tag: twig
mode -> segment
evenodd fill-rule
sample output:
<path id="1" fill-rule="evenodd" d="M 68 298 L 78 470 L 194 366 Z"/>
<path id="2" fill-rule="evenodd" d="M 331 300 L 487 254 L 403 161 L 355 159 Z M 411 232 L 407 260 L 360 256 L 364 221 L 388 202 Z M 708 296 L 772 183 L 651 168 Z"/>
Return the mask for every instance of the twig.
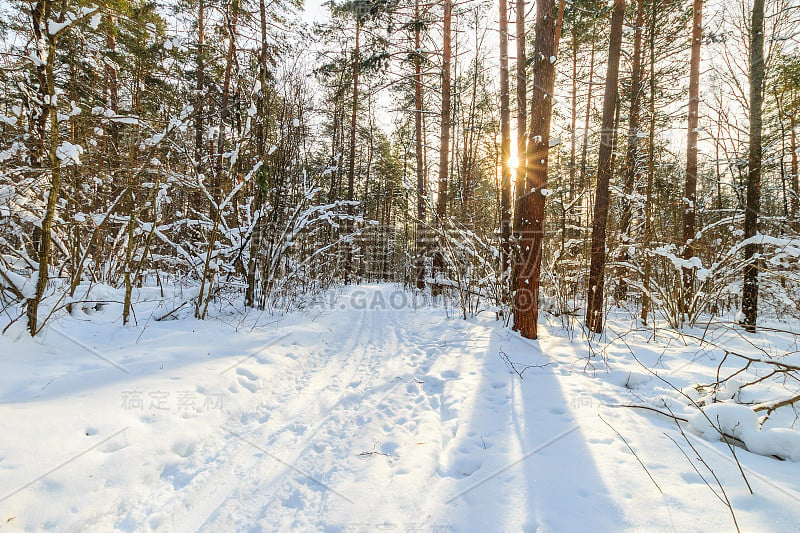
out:
<path id="1" fill-rule="evenodd" d="M 544 364 L 538 365 L 526 365 L 521 368 L 521 370 L 518 369 L 516 364 L 510 360 L 509 356 L 501 349 L 499 351 L 499 355 L 506 365 L 509 371 L 515 373 L 522 379 L 525 371 L 531 368 L 544 368 L 555 363 L 549 362 Z"/>
<path id="2" fill-rule="evenodd" d="M 701 456 L 688 438 L 680 424 L 676 424 L 683 438 L 695 454 L 697 458 L 709 472 L 711 474 L 719 488 L 722 495 L 721 498 L 697 469 L 692 461 L 690 461 L 695 470 L 707 484 L 714 494 L 718 496 L 728 508 L 731 514 L 737 532 L 741 531 L 738 525 L 732 505 L 724 490 L 724 488 L 714 471 Z M 678 446 L 682 453 L 689 459 L 684 450 Z M 671 436 L 667 435 L 676 445 L 678 445 Z M 665 406 L 669 411 L 669 406 Z"/>
<path id="3" fill-rule="evenodd" d="M 372 451 L 364 451 L 359 453 L 359 457 L 363 458 L 367 458 L 375 455 L 379 455 L 387 457 L 391 461 L 393 461 L 400 458 L 398 456 L 394 456 L 390 454 L 378 451 L 375 449 L 380 443 L 378 440 L 374 445 Z"/>
<path id="4" fill-rule="evenodd" d="M 667 413 L 655 408 L 647 406 L 630 404 L 617 404 L 615 405 L 608 405 L 608 407 L 632 408 L 648 410 L 655 412 L 663 416 L 670 418 L 674 420 L 688 423 L 688 419 L 683 418 L 675 415 Z"/>
<path id="5" fill-rule="evenodd" d="M 192 299 L 188 300 L 185 300 L 177 307 L 162 316 L 155 319 L 157 321 L 161 321 L 165 319 L 173 314 L 182 308 L 186 305 L 190 303 Z"/>
<path id="6" fill-rule="evenodd" d="M 598 413 L 598 417 L 622 440 L 643 468 L 651 480 L 662 495 L 664 494 L 662 490 L 649 471 L 638 455 L 623 436 L 600 415 Z"/>

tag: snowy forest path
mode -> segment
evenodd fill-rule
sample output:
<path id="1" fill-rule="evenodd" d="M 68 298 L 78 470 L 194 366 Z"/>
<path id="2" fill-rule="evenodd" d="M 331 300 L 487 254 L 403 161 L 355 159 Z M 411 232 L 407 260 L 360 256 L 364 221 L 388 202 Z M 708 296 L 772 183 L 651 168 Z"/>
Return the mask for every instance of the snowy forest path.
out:
<path id="1" fill-rule="evenodd" d="M 319 317 L 325 334 L 311 340 L 292 333 L 288 343 L 308 352 L 299 372 L 272 373 L 270 386 L 256 392 L 259 406 L 224 424 L 180 464 L 180 475 L 170 470 L 168 478 L 179 481 L 153 497 L 136 515 L 151 515 L 157 508 L 176 531 L 272 529 L 317 529 L 336 523 L 344 530 L 387 523 L 414 528 L 431 504 L 430 495 L 450 491 L 439 487 L 442 479 L 458 483 L 482 467 L 477 455 L 481 436 L 474 432 L 459 431 L 460 414 L 479 403 L 480 356 L 489 349 L 493 328 L 458 321 L 430 322 L 416 312 L 412 302 L 391 306 L 392 289 L 385 286 L 349 290 L 330 312 Z M 257 361 L 247 360 L 230 372 L 246 385 L 259 374 Z M 352 523 L 352 516 L 364 517 L 364 524 Z"/>

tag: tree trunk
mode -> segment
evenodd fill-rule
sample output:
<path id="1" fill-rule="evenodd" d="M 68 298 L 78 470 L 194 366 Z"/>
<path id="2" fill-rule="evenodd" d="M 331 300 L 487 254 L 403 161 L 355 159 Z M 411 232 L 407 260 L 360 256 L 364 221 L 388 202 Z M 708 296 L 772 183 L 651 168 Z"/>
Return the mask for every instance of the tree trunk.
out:
<path id="1" fill-rule="evenodd" d="M 562 33 L 563 21 L 565 9 L 565 0 L 559 0 L 557 16 L 554 37 L 554 42 L 553 49 L 557 51 L 559 49 L 560 41 Z"/>
<path id="2" fill-rule="evenodd" d="M 800 171 L 798 163 L 797 124 L 795 115 L 791 115 L 790 120 L 790 140 L 791 162 L 791 177 L 790 181 L 792 194 L 790 204 L 790 214 L 792 221 L 796 223 L 798 218 L 798 211 L 800 207 Z"/>
<path id="3" fill-rule="evenodd" d="M 204 15 L 205 0 L 198 0 L 198 28 L 197 57 L 196 55 L 197 69 L 196 82 L 197 98 L 195 106 L 194 124 L 195 132 L 195 157 L 196 163 L 199 167 L 202 162 L 203 140 L 204 140 L 203 123 L 204 104 L 205 66 L 203 53 L 204 41 Z"/>
<path id="4" fill-rule="evenodd" d="M 354 196 L 355 164 L 356 153 L 357 121 L 359 90 L 360 56 L 360 40 L 361 22 L 358 14 L 356 14 L 355 37 L 355 42 L 352 71 L 352 105 L 350 121 L 350 143 L 348 169 L 347 178 L 348 182 L 347 197 L 348 202 L 354 202 Z M 353 271 L 352 264 L 352 244 L 346 243 L 345 283 L 351 283 Z M 348 218 L 346 226 L 346 233 L 351 234 L 353 229 L 353 222 L 352 218 Z M 351 217 L 355 214 L 352 203 L 347 206 L 348 214 Z"/>
<path id="5" fill-rule="evenodd" d="M 514 223 L 515 233 L 518 239 L 521 227 L 520 198 L 523 193 L 525 186 L 527 166 L 527 139 L 526 135 L 527 125 L 527 80 L 526 57 L 525 16 L 525 0 L 516 0 L 516 49 L 517 55 L 516 62 L 517 124 L 517 142 L 518 164 L 515 182 L 515 202 Z"/>
<path id="6" fill-rule="evenodd" d="M 414 120 L 415 132 L 416 192 L 417 214 L 416 251 L 416 285 L 418 289 L 423 289 L 425 284 L 424 278 L 425 270 L 425 229 L 424 224 L 426 213 L 426 188 L 423 157 L 423 132 L 422 123 L 423 105 L 421 56 L 421 24 L 419 6 L 419 0 L 415 0 L 414 13 L 414 41 L 415 45 L 414 58 L 414 91 L 415 107 Z"/>
<path id="7" fill-rule="evenodd" d="M 690 63 L 687 145 L 686 177 L 685 182 L 683 224 L 684 259 L 690 259 L 694 254 L 692 243 L 695 237 L 696 199 L 698 156 L 699 96 L 699 89 L 702 25 L 702 0 L 693 0 L 692 41 Z M 681 310 L 681 315 L 690 311 L 694 280 L 693 269 L 684 268 L 682 274 L 683 280 L 683 294 L 680 302 Z"/>
<path id="8" fill-rule="evenodd" d="M 658 7 L 662 0 L 652 0 L 652 5 L 649 23 L 649 115 L 650 119 L 648 141 L 648 169 L 645 200 L 644 226 L 642 246 L 644 267 L 643 266 L 641 319 L 644 324 L 647 324 L 651 304 L 650 287 L 651 265 L 649 251 L 652 227 L 652 197 L 655 175 L 655 108 L 656 88 L 655 65 L 655 41 Z"/>
<path id="9" fill-rule="evenodd" d="M 256 151 L 261 161 L 265 159 L 266 129 L 266 98 L 267 60 L 268 56 L 267 49 L 267 24 L 265 0 L 259 0 L 259 7 L 261 46 L 259 52 L 259 81 L 260 89 L 256 94 L 258 115 L 256 129 Z M 245 295 L 245 305 L 249 307 L 256 307 L 256 274 L 258 267 L 258 256 L 260 251 L 263 226 L 262 208 L 263 198 L 260 185 L 255 185 L 253 203 L 255 207 L 254 215 L 255 219 L 250 242 L 247 269 L 247 285 Z M 335 134 L 333 143 L 335 147 Z"/>
<path id="10" fill-rule="evenodd" d="M 117 114 L 118 110 L 118 82 L 116 69 L 110 62 L 104 64 L 105 76 L 106 104 L 107 108 Z M 106 49 L 113 54 L 116 53 L 116 45 L 115 30 L 117 22 L 116 17 L 112 14 L 108 13 L 103 16 L 103 20 L 106 31 Z M 111 161 L 115 158 L 112 156 L 118 148 L 119 138 L 119 125 L 113 121 L 109 121 L 106 127 L 108 135 L 108 141 L 106 145 L 106 153 Z"/>
<path id="11" fill-rule="evenodd" d="M 447 212 L 449 160 L 450 150 L 450 124 L 451 120 L 450 105 L 451 79 L 451 50 L 452 0 L 444 0 L 443 35 L 442 65 L 441 104 L 441 124 L 437 208 L 437 218 L 443 232 L 445 229 L 445 220 Z M 445 243 L 440 243 L 439 247 L 434 256 L 434 278 L 442 273 L 444 265 L 443 248 Z M 440 293 L 440 287 L 435 283 L 432 288 L 432 292 L 435 296 Z"/>
<path id="12" fill-rule="evenodd" d="M 256 95 L 258 115 L 258 120 L 256 124 L 256 151 L 260 159 L 263 160 L 266 149 L 266 117 L 267 113 L 266 104 L 266 86 L 268 66 L 267 31 L 267 27 L 266 0 L 259 0 L 259 10 L 260 32 L 261 41 L 259 52 L 259 67 L 258 78 L 259 90 Z"/>
<path id="13" fill-rule="evenodd" d="M 569 176 L 569 200 L 572 201 L 576 193 L 576 183 L 575 181 L 577 169 L 576 151 L 577 147 L 577 83 L 578 74 L 577 69 L 578 47 L 579 43 L 576 35 L 572 35 L 572 76 L 571 99 L 570 136 L 570 153 Z"/>
<path id="14" fill-rule="evenodd" d="M 508 25 L 507 0 L 499 0 L 499 38 L 500 60 L 500 128 L 501 135 L 500 150 L 501 184 L 500 226 L 501 232 L 501 270 L 504 277 L 509 267 L 509 263 L 511 228 L 511 181 L 510 152 L 511 144 L 509 90 L 508 43 Z"/>
<path id="15" fill-rule="evenodd" d="M 61 167 L 60 160 L 57 155 L 57 149 L 60 143 L 57 112 L 54 69 L 56 50 L 56 35 L 48 33 L 46 38 L 47 48 L 47 56 L 45 66 L 45 85 L 40 87 L 42 95 L 45 100 L 50 123 L 48 159 L 50 174 L 50 189 L 47 195 L 44 217 L 41 222 L 41 240 L 38 252 L 38 272 L 37 281 L 33 298 L 28 298 L 26 303 L 27 325 L 29 333 L 34 337 L 39 330 L 38 317 L 38 309 L 47 286 L 49 275 L 48 269 L 51 258 L 51 243 L 52 225 L 57 209 L 61 186 Z M 46 28 L 50 18 L 51 2 L 47 0 L 41 8 L 40 18 L 34 15 L 34 24 L 41 24 L 40 28 Z M 38 3 L 34 13 L 40 9 Z M 45 139 L 41 138 L 44 146 Z"/>
<path id="16" fill-rule="evenodd" d="M 636 0 L 636 18 L 634 32 L 634 45 L 632 63 L 630 104 L 625 173 L 623 188 L 622 211 L 619 230 L 622 250 L 620 259 L 624 263 L 628 263 L 631 259 L 628 248 L 633 207 L 632 197 L 637 179 L 638 173 L 639 145 L 639 121 L 642 73 L 641 75 L 641 48 L 644 19 L 643 0 Z M 620 270 L 615 296 L 616 301 L 626 300 L 628 288 L 627 275 L 628 269 L 623 266 Z"/>
<path id="17" fill-rule="evenodd" d="M 545 190 L 547 179 L 548 157 L 556 56 L 555 41 L 557 11 L 554 0 L 539 0 L 537 6 L 535 36 L 535 60 L 533 86 L 531 97 L 531 114 L 530 135 L 527 148 L 527 177 L 524 191 L 520 199 L 521 230 L 520 235 L 520 263 L 516 271 L 514 306 L 514 328 L 525 338 L 537 339 L 539 280 L 541 265 L 545 207 Z"/>
<path id="18" fill-rule="evenodd" d="M 135 229 L 138 214 L 134 208 L 135 202 L 132 191 L 129 187 L 127 195 L 130 197 L 131 207 L 129 217 L 126 227 L 127 239 L 125 254 L 124 279 L 125 292 L 124 296 L 122 317 L 124 326 L 128 323 L 132 305 L 132 296 L 133 280 L 131 264 L 133 260 L 133 256 L 135 241 Z"/>
<path id="19" fill-rule="evenodd" d="M 760 192 L 762 149 L 762 118 L 764 71 L 764 0 L 754 0 L 752 15 L 750 49 L 750 118 L 748 170 L 744 234 L 745 239 L 753 238 L 757 233 L 758 217 L 760 207 Z M 756 256 L 760 247 L 753 242 L 745 246 L 744 255 L 746 261 L 742 299 L 742 324 L 747 332 L 755 333 L 758 308 L 758 268 Z"/>
<path id="20" fill-rule="evenodd" d="M 216 168 L 214 174 L 213 189 L 211 193 L 216 203 L 221 202 L 222 193 L 223 154 L 225 149 L 226 129 L 226 123 L 229 114 L 232 73 L 236 43 L 236 30 L 239 7 L 238 0 L 232 0 L 227 15 L 229 45 L 226 58 L 220 107 L 219 130 L 217 145 Z M 217 211 L 215 206 L 211 213 Z"/>
<path id="21" fill-rule="evenodd" d="M 615 0 L 612 11 L 609 50 L 602 118 L 601 138 L 598 162 L 598 174 L 594 208 L 594 215 L 591 248 L 591 258 L 588 287 L 586 323 L 590 331 L 601 334 L 603 330 L 604 282 L 604 273 L 606 258 L 606 229 L 609 207 L 609 185 L 612 173 L 612 165 L 614 134 L 614 120 L 617 100 L 619 67 L 625 0 Z"/>
<path id="22" fill-rule="evenodd" d="M 592 101 L 594 81 L 595 53 L 595 44 L 592 40 L 590 59 L 590 67 L 586 106 L 584 121 L 583 141 L 581 151 L 581 170 L 578 189 L 582 191 L 584 187 L 588 187 L 588 153 L 589 131 L 592 105 Z M 588 216 L 589 205 L 588 204 L 588 195 L 587 193 L 586 216 L 586 227 L 589 223 Z"/>

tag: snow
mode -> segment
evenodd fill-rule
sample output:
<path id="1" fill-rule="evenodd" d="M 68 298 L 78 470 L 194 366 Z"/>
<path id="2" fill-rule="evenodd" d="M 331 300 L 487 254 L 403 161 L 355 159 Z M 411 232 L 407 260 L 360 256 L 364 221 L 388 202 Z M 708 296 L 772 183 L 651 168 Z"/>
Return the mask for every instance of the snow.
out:
<path id="1" fill-rule="evenodd" d="M 703 280 L 710 275 L 710 271 L 703 268 L 702 260 L 699 257 L 693 256 L 687 259 L 678 256 L 674 254 L 675 247 L 671 245 L 655 248 L 653 251 L 654 254 L 669 259 L 677 270 L 680 271 L 683 269 L 698 269 L 698 274 Z"/>
<path id="2" fill-rule="evenodd" d="M 40 67 L 45 65 L 45 62 L 33 51 L 31 51 L 28 57 L 34 64 L 36 67 Z"/>
<path id="3" fill-rule="evenodd" d="M 351 287 L 325 293 L 300 312 L 277 315 L 215 303 L 211 320 L 196 321 L 186 307 L 164 321 L 155 320 L 198 292 L 196 287 L 165 286 L 165 298 L 155 286 L 134 290 L 135 325 L 120 325 L 122 293 L 107 286 L 82 284 L 75 293 L 71 315 L 63 310 L 32 340 L 16 321 L 0 339 L 0 430 L 3 435 L 0 519 L 12 530 L 137 531 L 377 531 L 713 531 L 733 529 L 730 514 L 687 461 L 696 457 L 671 418 L 623 405 L 644 405 L 691 420 L 681 424 L 687 439 L 722 481 L 742 531 L 790 531 L 800 521 L 798 442 L 791 415 L 773 416 L 763 426 L 752 408 L 732 401 L 770 401 L 732 381 L 716 403 L 694 384 L 713 380 L 723 355 L 665 328 L 654 341 L 651 330 L 627 326 L 623 313 L 610 315 L 607 339 L 591 342 L 544 315 L 538 341 L 527 341 L 485 312 L 468 321 L 448 318 L 452 310 L 441 302 L 388 284 Z M 792 337 L 773 333 L 745 339 L 728 329 L 694 331 L 734 351 L 756 346 L 773 354 L 791 351 Z M 736 455 L 756 494 L 750 495 L 728 448 L 700 412 L 659 378 L 663 377 L 696 400 L 714 423 L 747 443 Z"/>
<path id="4" fill-rule="evenodd" d="M 59 22 L 52 19 L 48 21 L 48 33 L 51 35 L 56 35 L 60 33 L 65 29 L 69 27 L 77 21 L 97 11 L 97 6 L 83 6 L 79 12 L 75 13 L 68 12 L 63 17 L 63 22 Z M 90 21 L 90 25 L 95 25 L 94 18 Z M 94 29 L 97 26 L 93 26 Z"/>
<path id="5" fill-rule="evenodd" d="M 61 160 L 63 164 L 67 166 L 71 164 L 77 165 L 81 165 L 80 157 L 84 150 L 82 146 L 71 143 L 67 141 L 63 141 L 56 150 L 56 154 L 59 160 Z"/>
<path id="6" fill-rule="evenodd" d="M 25 146 L 20 142 L 16 141 L 6 150 L 0 151 L 0 162 L 6 161 L 12 157 L 25 151 Z"/>
<path id="7" fill-rule="evenodd" d="M 782 428 L 759 429 L 758 415 L 749 406 L 733 403 L 716 403 L 704 408 L 702 413 L 697 413 L 690 419 L 690 423 L 702 437 L 711 440 L 719 440 L 721 433 L 731 436 L 742 441 L 749 451 L 763 455 L 778 457 L 785 460 L 800 461 L 800 431 Z"/>
<path id="8" fill-rule="evenodd" d="M 0 262 L 0 287 L 12 287 L 19 291 L 25 298 L 32 298 L 35 294 L 36 280 L 31 278 L 27 278 L 18 274 L 12 270 L 4 267 L 5 257 L 4 255 L 4 260 Z"/>

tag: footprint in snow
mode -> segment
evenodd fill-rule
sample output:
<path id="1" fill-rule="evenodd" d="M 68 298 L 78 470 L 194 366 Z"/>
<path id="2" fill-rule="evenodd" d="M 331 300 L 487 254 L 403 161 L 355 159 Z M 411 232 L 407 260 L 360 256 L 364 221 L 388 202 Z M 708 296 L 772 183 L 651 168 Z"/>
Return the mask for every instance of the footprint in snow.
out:
<path id="1" fill-rule="evenodd" d="M 244 377 L 238 377 L 238 381 L 241 386 L 248 390 L 252 393 L 257 393 L 260 388 L 258 381 L 252 381 Z"/>
<path id="2" fill-rule="evenodd" d="M 305 508 L 305 500 L 303 496 L 297 491 L 293 491 L 287 498 L 282 501 L 283 507 L 301 510 Z"/>
<path id="3" fill-rule="evenodd" d="M 99 448 L 99 451 L 106 453 L 113 453 L 123 449 L 129 446 L 127 437 L 127 433 L 123 434 L 109 441 Z"/>
<path id="4" fill-rule="evenodd" d="M 257 376 L 252 372 L 242 367 L 238 367 L 236 371 L 237 374 L 251 381 L 258 381 L 258 376 Z"/>
<path id="5" fill-rule="evenodd" d="M 381 452 L 388 455 L 394 456 L 398 456 L 398 451 L 400 447 L 398 443 L 390 441 L 389 442 L 385 442 L 381 444 Z"/>
<path id="6" fill-rule="evenodd" d="M 172 445 L 171 450 L 177 455 L 182 458 L 186 458 L 194 454 L 196 448 L 196 444 L 194 442 L 186 440 L 179 440 Z"/>
<path id="7" fill-rule="evenodd" d="M 463 455 L 456 458 L 442 474 L 446 477 L 461 478 L 469 477 L 482 467 L 482 462 L 480 459 L 467 455 Z"/>
<path id="8" fill-rule="evenodd" d="M 430 395 L 440 393 L 443 391 L 444 383 L 442 380 L 433 376 L 425 376 L 424 381 L 422 385 L 424 392 Z"/>
<path id="9" fill-rule="evenodd" d="M 173 488 L 176 490 L 182 489 L 191 483 L 193 477 L 191 473 L 184 470 L 182 466 L 178 463 L 169 463 L 165 465 L 160 477 L 164 480 L 172 484 Z"/>

